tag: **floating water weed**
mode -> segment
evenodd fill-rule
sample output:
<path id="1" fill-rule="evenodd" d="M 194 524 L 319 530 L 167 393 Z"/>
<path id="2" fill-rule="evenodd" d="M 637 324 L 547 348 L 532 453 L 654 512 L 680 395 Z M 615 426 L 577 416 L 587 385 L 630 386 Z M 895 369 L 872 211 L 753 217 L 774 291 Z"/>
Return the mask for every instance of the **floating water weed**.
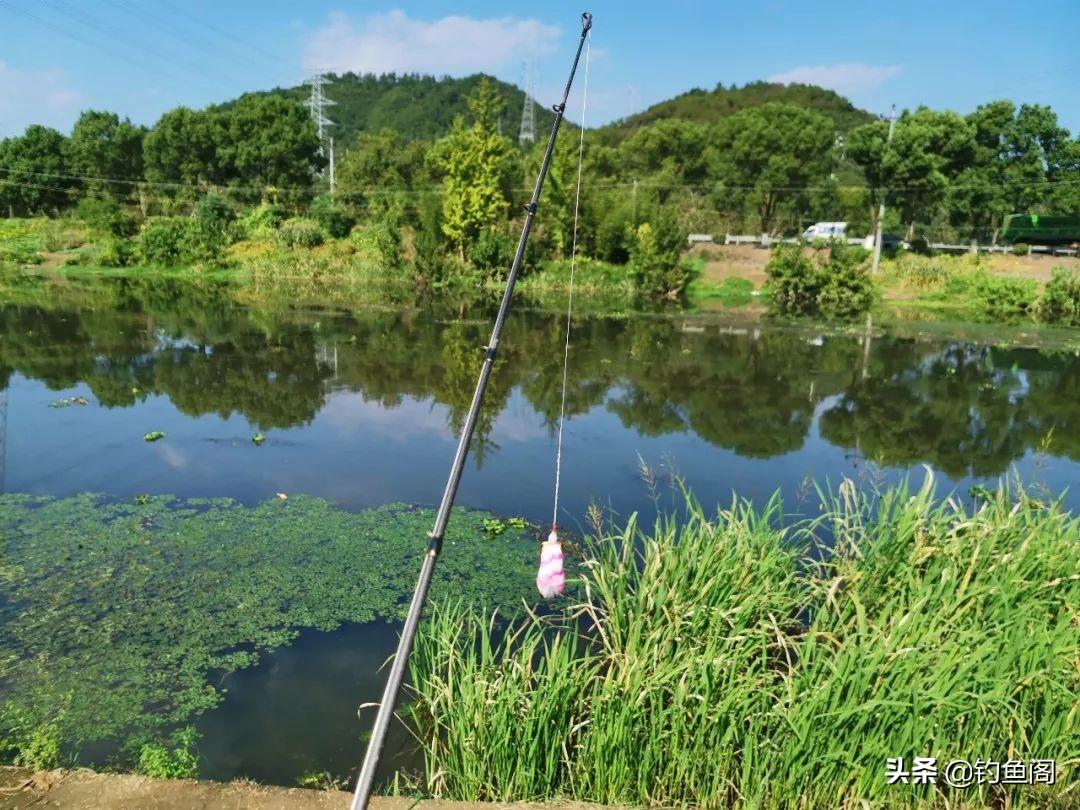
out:
<path id="1" fill-rule="evenodd" d="M 222 699 L 221 673 L 255 664 L 261 652 L 291 642 L 303 627 L 331 631 L 343 623 L 398 619 L 403 614 L 416 560 L 433 518 L 433 511 L 397 504 L 352 514 L 317 499 L 298 495 L 249 508 L 225 499 L 179 500 L 164 496 L 142 496 L 123 504 L 88 495 L 64 499 L 8 494 L 0 498 L 0 762 L 46 749 L 32 740 L 35 729 L 47 731 L 67 762 L 88 741 L 117 740 L 141 763 L 145 744 L 156 763 L 177 746 L 161 737 L 164 730 L 185 725 Z M 455 547 L 436 574 L 432 595 L 438 599 L 449 595 L 508 609 L 532 588 L 535 546 L 518 533 L 494 544 L 484 542 L 483 522 L 489 514 L 456 511 L 446 539 Z"/>

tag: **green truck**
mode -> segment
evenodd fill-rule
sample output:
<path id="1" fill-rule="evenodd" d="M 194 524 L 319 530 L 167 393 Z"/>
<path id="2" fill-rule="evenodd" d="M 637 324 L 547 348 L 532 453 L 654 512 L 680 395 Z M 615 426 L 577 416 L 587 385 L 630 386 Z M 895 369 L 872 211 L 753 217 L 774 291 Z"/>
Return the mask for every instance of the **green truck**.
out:
<path id="1" fill-rule="evenodd" d="M 1000 240 L 1005 243 L 1022 243 L 1036 245 L 1056 245 L 1080 243 L 1080 216 L 1029 214 L 1013 214 L 1005 217 Z"/>

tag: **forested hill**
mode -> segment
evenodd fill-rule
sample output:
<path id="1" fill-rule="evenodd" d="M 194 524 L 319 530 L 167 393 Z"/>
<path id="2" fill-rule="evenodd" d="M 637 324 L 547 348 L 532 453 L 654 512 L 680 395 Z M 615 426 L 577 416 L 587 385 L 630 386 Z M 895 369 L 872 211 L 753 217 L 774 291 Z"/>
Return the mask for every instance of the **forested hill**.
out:
<path id="1" fill-rule="evenodd" d="M 329 74 L 325 95 L 337 104 L 326 111 L 335 124 L 331 131 L 336 143 L 345 148 L 355 140 L 358 131 L 376 132 L 385 128 L 396 130 L 407 140 L 432 140 L 447 133 L 456 115 L 468 115 L 466 99 L 474 91 L 483 74 L 477 74 L 462 78 L 386 74 L 380 75 L 347 73 L 342 75 Z M 506 103 L 501 118 L 501 131 L 516 140 L 518 135 L 525 92 L 511 84 L 489 77 Z M 542 138 L 551 125 L 553 114 L 548 107 L 537 105 L 535 112 L 538 138 Z M 306 102 L 311 91 L 305 85 L 268 92 Z"/>
<path id="2" fill-rule="evenodd" d="M 759 106 L 769 102 L 784 102 L 820 112 L 833 120 L 839 131 L 846 131 L 875 120 L 873 115 L 857 108 L 847 99 L 835 92 L 815 85 L 795 84 L 786 85 L 761 81 L 740 87 L 719 85 L 712 91 L 694 89 L 668 100 L 656 104 L 639 113 L 604 127 L 616 136 L 641 125 L 667 118 L 675 118 L 702 123 L 711 123 L 746 108 Z"/>
<path id="3" fill-rule="evenodd" d="M 331 131 L 340 148 L 347 149 L 361 130 L 373 132 L 386 128 L 396 130 L 407 140 L 431 140 L 446 134 L 457 114 L 467 115 L 466 99 L 482 78 L 482 73 L 462 78 L 387 74 L 382 75 L 346 73 L 342 75 L 330 74 L 325 96 L 337 103 L 327 111 L 335 125 Z M 801 84 L 784 85 L 765 82 L 755 82 L 742 87 L 719 86 L 711 91 L 695 89 L 654 105 L 639 113 L 601 128 L 602 132 L 617 141 L 637 127 L 663 118 L 676 118 L 703 123 L 711 123 L 746 108 L 759 106 L 768 102 L 785 102 L 820 112 L 832 119 L 840 131 L 846 131 L 875 119 L 871 114 L 857 108 L 843 96 L 821 87 Z M 506 103 L 502 115 L 502 131 L 516 141 L 525 93 L 515 85 L 489 77 Z M 548 106 L 536 105 L 537 139 L 542 139 L 551 125 L 553 114 Z M 276 89 L 267 92 L 306 102 L 310 91 L 306 86 Z"/>

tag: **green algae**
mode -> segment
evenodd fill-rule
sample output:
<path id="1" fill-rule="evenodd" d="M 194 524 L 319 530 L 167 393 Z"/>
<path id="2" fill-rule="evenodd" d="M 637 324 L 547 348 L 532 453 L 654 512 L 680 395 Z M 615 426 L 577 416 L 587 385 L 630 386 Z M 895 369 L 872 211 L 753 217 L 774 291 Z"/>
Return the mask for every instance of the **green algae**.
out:
<path id="1" fill-rule="evenodd" d="M 89 742 L 107 741 L 134 758 L 151 741 L 159 741 L 223 699 L 222 674 L 257 662 L 260 652 L 290 643 L 302 629 L 333 630 L 344 623 L 400 619 L 404 613 L 434 511 L 398 503 L 351 514 L 315 497 L 295 496 L 248 507 L 227 499 L 178 499 L 168 496 L 146 496 L 121 504 L 93 494 L 64 498 L 4 494 L 0 502 L 0 717 L 18 717 L 20 729 L 55 728 L 67 759 Z M 448 596 L 507 608 L 529 592 L 536 548 L 522 532 L 508 533 L 497 544 L 486 540 L 486 513 L 457 511 L 446 535 L 447 550 L 436 573 L 432 599 Z M 0 759 L 16 758 L 22 743 L 15 729 L 0 728 Z"/>

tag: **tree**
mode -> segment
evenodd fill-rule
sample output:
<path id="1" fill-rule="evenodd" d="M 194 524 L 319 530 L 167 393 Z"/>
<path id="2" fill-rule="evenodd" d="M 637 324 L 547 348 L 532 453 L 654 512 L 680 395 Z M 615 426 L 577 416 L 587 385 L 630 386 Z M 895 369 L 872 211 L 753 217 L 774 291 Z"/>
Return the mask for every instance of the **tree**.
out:
<path id="1" fill-rule="evenodd" d="M 690 268 L 681 256 L 686 244 L 686 232 L 679 225 L 674 211 L 668 207 L 660 210 L 652 223 L 644 222 L 634 230 L 629 253 L 630 270 L 639 293 L 651 299 L 676 299 L 681 295 L 690 279 Z"/>
<path id="2" fill-rule="evenodd" d="M 510 141 L 498 132 L 498 122 L 503 103 L 492 84 L 486 79 L 480 83 L 468 102 L 474 121 L 471 126 L 466 126 L 462 118 L 456 119 L 451 132 L 435 144 L 432 153 L 433 164 L 446 175 L 442 225 L 443 231 L 457 249 L 459 256 L 464 261 L 466 244 L 477 237 L 482 229 L 496 224 L 506 216 L 513 165 L 510 159 L 512 148 Z"/>
<path id="3" fill-rule="evenodd" d="M 144 164 L 147 179 L 154 183 L 177 185 L 164 186 L 160 192 L 180 196 L 197 197 L 196 188 L 205 189 L 211 186 L 222 186 L 228 176 L 226 165 L 218 150 L 226 138 L 220 117 L 209 111 L 194 111 L 185 107 L 179 107 L 164 114 L 146 137 L 144 143 Z"/>
<path id="4" fill-rule="evenodd" d="M 928 221 L 947 194 L 950 184 L 972 161 L 975 143 L 972 128 L 964 118 L 953 112 L 938 112 L 922 107 L 912 113 L 905 112 L 896 125 L 893 140 L 883 152 L 880 179 L 889 190 L 889 201 L 898 207 L 901 220 L 906 226 L 908 239 L 913 236 L 916 221 Z"/>
<path id="5" fill-rule="evenodd" d="M 707 167 L 704 154 L 708 138 L 708 132 L 704 126 L 688 121 L 677 119 L 665 119 L 635 131 L 619 148 L 624 165 L 637 176 L 649 175 L 654 182 L 674 184 L 697 184 L 704 180 Z"/>
<path id="6" fill-rule="evenodd" d="M 312 184 L 315 173 L 328 162 L 320 154 L 320 143 L 315 125 L 307 111 L 297 102 L 274 96 L 249 95 L 242 98 L 234 105 L 215 114 L 220 117 L 224 138 L 218 153 L 226 167 L 228 184 L 236 189 L 239 197 L 254 200 L 276 195 L 286 189 L 293 191 L 292 197 L 306 196 Z"/>
<path id="7" fill-rule="evenodd" d="M 877 226 L 877 219 L 883 191 L 886 185 L 883 158 L 888 138 L 889 123 L 878 120 L 858 127 L 845 135 L 845 151 L 848 158 L 861 168 L 867 185 L 866 200 L 870 218 L 870 231 L 874 232 Z"/>
<path id="8" fill-rule="evenodd" d="M 789 104 L 771 103 L 743 110 L 719 122 L 713 129 L 710 174 L 716 187 L 715 196 L 720 205 L 729 205 L 744 200 L 754 208 L 761 232 L 773 232 L 781 205 L 795 206 L 806 201 L 805 188 L 823 183 L 828 178 L 834 162 L 835 129 L 831 120 L 824 115 Z"/>
<path id="9" fill-rule="evenodd" d="M 392 211 L 400 215 L 404 213 L 406 192 L 425 176 L 424 169 L 429 144 L 422 141 L 406 142 L 398 132 L 387 128 L 374 133 L 361 131 L 339 162 L 336 172 L 337 194 L 340 199 L 358 208 L 370 209 L 374 214 L 384 214 Z"/>
<path id="10" fill-rule="evenodd" d="M 70 174 L 99 179 L 83 180 L 83 187 L 97 194 L 105 193 L 119 200 L 130 197 L 143 173 L 143 141 L 145 129 L 132 125 L 128 119 L 121 120 L 115 113 L 88 110 L 82 113 L 73 128 L 72 133 L 64 146 Z"/>
<path id="11" fill-rule="evenodd" d="M 30 125 L 22 135 L 0 141 L 0 197 L 6 204 L 9 215 L 45 213 L 67 206 L 71 184 L 64 156 L 65 137 L 56 130 L 38 125 Z"/>

